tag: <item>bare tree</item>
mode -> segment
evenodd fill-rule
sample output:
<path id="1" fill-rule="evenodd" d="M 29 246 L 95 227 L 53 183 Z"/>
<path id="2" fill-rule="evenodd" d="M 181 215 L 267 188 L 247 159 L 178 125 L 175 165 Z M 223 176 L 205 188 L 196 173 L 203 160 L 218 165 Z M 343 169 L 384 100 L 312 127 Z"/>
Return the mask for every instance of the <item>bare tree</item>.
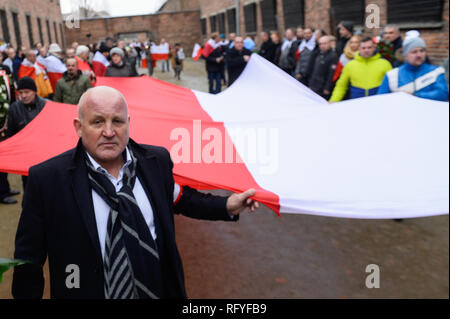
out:
<path id="1" fill-rule="evenodd" d="M 75 8 L 79 13 L 79 17 L 82 18 L 89 18 L 98 16 L 100 11 L 107 12 L 109 16 L 108 10 L 109 12 L 108 7 L 103 0 L 76 0 L 71 2 L 73 11 Z"/>

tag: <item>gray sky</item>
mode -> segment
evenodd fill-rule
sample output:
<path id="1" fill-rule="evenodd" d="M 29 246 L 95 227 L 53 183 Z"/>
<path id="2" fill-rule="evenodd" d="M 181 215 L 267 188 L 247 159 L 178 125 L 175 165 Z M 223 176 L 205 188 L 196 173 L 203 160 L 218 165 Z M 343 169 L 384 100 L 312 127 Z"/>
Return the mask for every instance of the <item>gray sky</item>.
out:
<path id="1" fill-rule="evenodd" d="M 96 11 L 101 11 L 105 10 L 109 12 L 113 16 L 118 16 L 135 15 L 152 13 L 156 11 L 165 0 L 90 0 L 89 2 Z M 85 2 L 87 1 L 60 0 L 61 6 L 61 10 L 63 14 L 68 13 L 74 12 L 77 8 L 80 2 Z"/>

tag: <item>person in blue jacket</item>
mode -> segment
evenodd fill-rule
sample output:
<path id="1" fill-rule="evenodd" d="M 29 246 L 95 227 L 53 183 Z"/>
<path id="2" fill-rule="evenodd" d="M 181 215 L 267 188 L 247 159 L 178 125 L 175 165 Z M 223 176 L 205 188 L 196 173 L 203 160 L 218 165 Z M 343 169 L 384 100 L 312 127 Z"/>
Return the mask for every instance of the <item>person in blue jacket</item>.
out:
<path id="1" fill-rule="evenodd" d="M 386 73 L 381 85 L 378 90 L 377 94 L 381 94 L 395 92 L 405 92 L 418 97 L 435 100 L 444 101 L 448 101 L 448 87 L 445 78 L 445 72 L 442 67 L 430 64 L 425 62 L 426 58 L 426 45 L 423 39 L 419 37 L 405 39 L 403 46 L 403 54 L 405 61 L 403 65 Z"/>

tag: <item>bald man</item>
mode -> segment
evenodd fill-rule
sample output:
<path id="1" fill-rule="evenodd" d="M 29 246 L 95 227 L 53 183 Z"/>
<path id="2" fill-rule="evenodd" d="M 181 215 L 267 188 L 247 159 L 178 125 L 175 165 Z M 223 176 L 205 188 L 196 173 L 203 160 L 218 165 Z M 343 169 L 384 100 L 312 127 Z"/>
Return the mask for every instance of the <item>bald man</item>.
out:
<path id="1" fill-rule="evenodd" d="M 28 185 L 24 195 L 23 208 L 16 236 L 14 258 L 27 260 L 32 263 L 16 267 L 14 271 L 12 293 L 15 298 L 41 298 L 44 286 L 42 267 L 48 257 L 52 298 L 99 299 L 186 298 L 183 271 L 180 256 L 176 247 L 173 214 L 182 214 L 197 219 L 235 221 L 244 209 L 255 210 L 259 205 L 249 198 L 255 194 L 253 189 L 227 198 L 202 194 L 187 186 L 181 187 L 174 182 L 172 171 L 173 165 L 168 151 L 161 147 L 137 144 L 129 138 L 130 117 L 125 99 L 117 90 L 107 87 L 97 87 L 87 91 L 81 98 L 78 107 L 78 117 L 72 122 L 79 139 L 75 148 L 42 163 L 30 168 Z"/>

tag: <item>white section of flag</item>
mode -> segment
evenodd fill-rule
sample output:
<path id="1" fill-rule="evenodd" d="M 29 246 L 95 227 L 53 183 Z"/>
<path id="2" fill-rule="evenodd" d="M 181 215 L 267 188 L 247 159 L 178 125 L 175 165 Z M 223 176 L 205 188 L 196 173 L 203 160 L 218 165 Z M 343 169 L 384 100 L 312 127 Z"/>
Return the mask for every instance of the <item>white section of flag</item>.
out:
<path id="1" fill-rule="evenodd" d="M 192 57 L 193 58 L 197 56 L 198 52 L 201 48 L 200 44 L 196 43 L 194 46 L 193 50 Z"/>
<path id="2" fill-rule="evenodd" d="M 94 56 L 93 61 L 94 63 L 94 61 L 102 63 L 105 67 L 108 67 L 110 64 L 106 57 L 103 54 L 98 51 L 97 50 Z"/>
<path id="3" fill-rule="evenodd" d="M 44 59 L 44 66 L 46 67 L 46 71 L 48 72 L 55 73 L 64 73 L 67 69 L 64 63 L 56 57 L 51 55 Z"/>
<path id="4" fill-rule="evenodd" d="M 152 45 L 151 48 L 151 53 L 154 54 L 168 54 L 169 52 L 169 44 L 167 43 L 160 45 Z"/>
<path id="5" fill-rule="evenodd" d="M 216 96 L 194 91 L 202 107 L 216 122 L 224 122 L 240 155 L 259 186 L 280 196 L 281 212 L 352 218 L 402 218 L 449 214 L 449 112 L 448 103 L 427 100 L 400 93 L 381 95 L 329 104 L 323 99 L 273 65 L 257 55 L 253 55 L 244 72 L 230 88 Z M 245 156 L 250 147 L 238 141 L 243 135 L 232 136 L 236 128 L 250 132 L 264 131 L 268 134 L 257 140 L 257 162 Z M 278 132 L 277 142 L 271 145 L 268 133 L 271 129 Z"/>

